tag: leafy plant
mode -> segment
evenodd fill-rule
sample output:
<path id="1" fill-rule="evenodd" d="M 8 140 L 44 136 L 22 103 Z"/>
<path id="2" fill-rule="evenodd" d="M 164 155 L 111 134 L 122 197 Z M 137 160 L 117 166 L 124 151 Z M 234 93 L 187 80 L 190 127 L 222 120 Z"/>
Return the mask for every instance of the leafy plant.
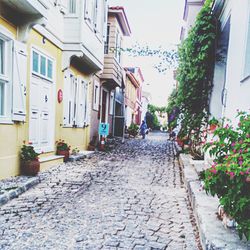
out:
<path id="1" fill-rule="evenodd" d="M 180 108 L 181 118 L 182 133 L 186 134 L 191 139 L 191 134 L 193 143 L 189 144 L 194 147 L 196 144 L 200 145 L 202 134 L 207 123 L 209 112 L 209 100 L 212 88 L 212 84 L 215 56 L 216 32 L 216 20 L 211 11 L 212 0 L 207 0 L 197 17 L 195 24 L 190 30 L 187 38 L 183 42 L 179 48 L 178 54 L 179 56 L 179 66 L 177 71 L 178 89 L 176 100 L 172 100 L 171 106 L 175 105 Z"/>
<path id="2" fill-rule="evenodd" d="M 70 150 L 70 146 L 63 140 L 58 140 L 60 141 L 56 141 L 56 147 L 57 151 L 66 151 Z"/>
<path id="3" fill-rule="evenodd" d="M 34 148 L 31 144 L 29 145 L 23 145 L 21 149 L 20 157 L 22 161 L 32 161 L 40 159 L 38 158 L 39 154 L 35 152 Z"/>
<path id="4" fill-rule="evenodd" d="M 208 121 L 208 124 L 211 125 L 219 125 L 219 121 L 215 118 L 214 117 Z"/>
<path id="5" fill-rule="evenodd" d="M 72 155 L 77 155 L 80 151 L 77 147 L 73 149 L 72 150 Z"/>
<path id="6" fill-rule="evenodd" d="M 138 134 L 139 126 L 136 124 L 133 123 L 129 126 L 128 131 L 129 135 L 136 136 Z"/>
<path id="7" fill-rule="evenodd" d="M 208 150 L 211 156 L 215 158 L 212 166 L 204 172 L 201 178 L 205 183 L 205 190 L 212 195 L 217 195 L 220 200 L 220 204 L 223 205 L 225 212 L 237 221 L 240 238 L 244 234 L 249 241 L 250 239 L 250 160 L 250 115 L 244 112 L 239 112 L 238 116 L 239 120 L 238 126 L 234 129 L 232 125 L 226 124 L 226 126 L 217 128 L 214 133 L 217 139 L 216 141 L 212 141 L 205 145 L 205 150 Z"/>

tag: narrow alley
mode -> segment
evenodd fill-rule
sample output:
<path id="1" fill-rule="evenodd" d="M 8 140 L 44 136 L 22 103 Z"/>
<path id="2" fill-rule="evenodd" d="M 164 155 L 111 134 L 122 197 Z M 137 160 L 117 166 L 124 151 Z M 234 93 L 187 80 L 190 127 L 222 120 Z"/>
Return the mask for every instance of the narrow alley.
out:
<path id="1" fill-rule="evenodd" d="M 176 250 L 189 249 L 198 249 L 197 236 L 193 214 L 188 203 L 187 194 L 182 182 L 181 171 L 178 161 L 174 156 L 174 147 L 165 134 L 159 132 L 150 134 L 145 140 L 137 139 L 126 140 L 124 144 L 120 144 L 110 153 L 97 152 L 90 159 L 86 159 L 73 163 L 67 163 L 39 174 L 41 182 L 36 186 L 0 208 L 0 249 L 82 249 L 171 249 Z"/>

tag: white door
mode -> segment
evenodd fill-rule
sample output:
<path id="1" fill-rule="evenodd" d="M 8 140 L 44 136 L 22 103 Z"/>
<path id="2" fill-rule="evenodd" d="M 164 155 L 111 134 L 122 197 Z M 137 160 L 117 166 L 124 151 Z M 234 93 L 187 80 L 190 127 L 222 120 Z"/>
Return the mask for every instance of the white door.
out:
<path id="1" fill-rule="evenodd" d="M 42 152 L 40 151 L 48 152 L 53 150 L 54 132 L 54 103 L 53 84 L 52 82 L 45 80 L 37 76 L 32 76 L 31 80 L 30 93 L 30 119 L 29 136 L 29 140 L 33 145 L 37 152 Z"/>

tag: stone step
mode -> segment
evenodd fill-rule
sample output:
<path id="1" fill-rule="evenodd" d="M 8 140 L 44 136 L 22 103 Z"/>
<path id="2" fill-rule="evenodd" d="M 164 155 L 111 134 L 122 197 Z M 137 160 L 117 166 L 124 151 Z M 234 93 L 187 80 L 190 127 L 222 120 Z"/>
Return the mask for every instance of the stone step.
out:
<path id="1" fill-rule="evenodd" d="M 90 158 L 95 152 L 96 151 L 80 151 L 78 154 L 74 155 L 70 155 L 69 160 L 71 162 L 72 162 L 82 159 L 86 158 Z"/>
<path id="2" fill-rule="evenodd" d="M 63 163 L 64 156 L 60 155 L 51 155 L 49 156 L 41 157 L 39 158 L 40 164 L 40 171 L 44 171 L 52 167 L 53 166 L 58 165 L 62 163 Z"/>

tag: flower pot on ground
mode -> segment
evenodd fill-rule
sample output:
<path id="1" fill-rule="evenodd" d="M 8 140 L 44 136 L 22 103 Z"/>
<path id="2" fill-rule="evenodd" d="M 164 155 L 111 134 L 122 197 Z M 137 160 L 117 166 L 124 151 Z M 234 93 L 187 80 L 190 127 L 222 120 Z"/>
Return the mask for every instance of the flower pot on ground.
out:
<path id="1" fill-rule="evenodd" d="M 209 126 L 209 130 L 210 132 L 214 132 L 218 126 L 219 125 L 219 121 L 217 119 L 213 118 L 212 119 L 208 121 Z"/>
<path id="2" fill-rule="evenodd" d="M 25 175 L 32 176 L 33 176 L 37 175 L 40 170 L 40 163 L 38 159 L 36 160 L 26 161 L 22 161 L 21 164 L 21 173 Z"/>
<path id="3" fill-rule="evenodd" d="M 63 155 L 64 157 L 64 162 L 68 161 L 70 154 L 70 146 L 65 142 L 63 141 L 65 140 L 60 140 L 56 142 L 56 154 L 59 155 Z"/>
<path id="4" fill-rule="evenodd" d="M 40 164 L 38 156 L 39 154 L 35 152 L 34 148 L 31 144 L 29 145 L 23 145 L 21 149 L 20 157 L 21 161 L 21 173 L 25 175 L 29 175 L 34 176 L 40 171 Z"/>

